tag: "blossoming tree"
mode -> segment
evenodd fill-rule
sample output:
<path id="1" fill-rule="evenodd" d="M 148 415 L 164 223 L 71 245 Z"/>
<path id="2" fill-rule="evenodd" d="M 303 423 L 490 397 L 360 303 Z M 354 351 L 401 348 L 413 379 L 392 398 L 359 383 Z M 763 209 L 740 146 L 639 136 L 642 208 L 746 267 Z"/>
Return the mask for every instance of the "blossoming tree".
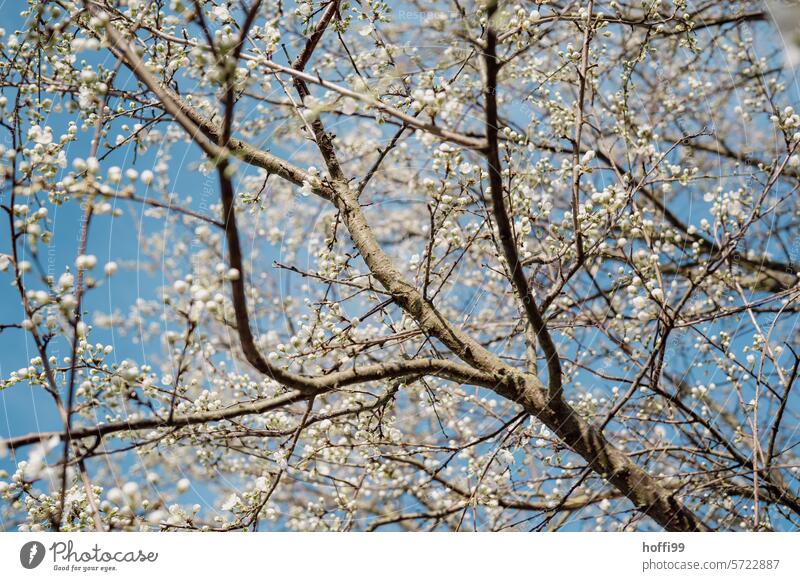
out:
<path id="1" fill-rule="evenodd" d="M 797 90 L 762 2 L 739 0 L 588 0 L 385 2 L 374 0 L 33 0 L 21 7 L 24 24 L 0 37 L 3 245 L 2 402 L 26 396 L 25 417 L 52 414 L 51 426 L 28 421 L 24 431 L 3 428 L 0 517 L 3 529 L 42 530 L 793 530 L 800 524 L 797 321 L 799 234 L 797 229 L 800 116 L 792 107 Z"/>

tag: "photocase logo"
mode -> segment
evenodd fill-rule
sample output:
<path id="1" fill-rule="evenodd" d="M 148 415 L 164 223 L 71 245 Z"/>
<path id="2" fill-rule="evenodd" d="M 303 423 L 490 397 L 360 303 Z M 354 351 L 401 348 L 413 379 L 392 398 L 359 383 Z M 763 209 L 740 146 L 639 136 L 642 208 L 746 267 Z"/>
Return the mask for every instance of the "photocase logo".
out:
<path id="1" fill-rule="evenodd" d="M 23 567 L 27 569 L 33 569 L 40 565 L 45 556 L 45 548 L 43 544 L 37 541 L 30 541 L 23 545 L 20 551 L 20 561 Z"/>

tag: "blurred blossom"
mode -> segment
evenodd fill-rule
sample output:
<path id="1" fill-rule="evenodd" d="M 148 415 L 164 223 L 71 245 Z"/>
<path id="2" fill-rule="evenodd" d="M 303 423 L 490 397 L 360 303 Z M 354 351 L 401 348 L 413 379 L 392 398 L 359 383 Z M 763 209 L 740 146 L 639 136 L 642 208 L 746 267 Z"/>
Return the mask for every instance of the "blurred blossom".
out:
<path id="1" fill-rule="evenodd" d="M 800 62 L 800 0 L 765 0 L 769 14 L 777 26 L 781 36 L 785 49 L 785 57 L 787 65 L 795 68 Z"/>

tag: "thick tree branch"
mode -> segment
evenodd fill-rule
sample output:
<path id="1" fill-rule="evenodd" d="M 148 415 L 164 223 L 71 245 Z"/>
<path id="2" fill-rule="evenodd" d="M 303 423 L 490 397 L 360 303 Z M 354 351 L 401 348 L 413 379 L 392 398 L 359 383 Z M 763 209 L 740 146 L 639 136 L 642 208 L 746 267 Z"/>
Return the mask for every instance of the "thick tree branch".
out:
<path id="1" fill-rule="evenodd" d="M 506 261 L 511 272 L 512 285 L 523 304 L 528 319 L 544 352 L 548 368 L 548 388 L 551 398 L 562 398 L 562 374 L 559 354 L 537 305 L 520 260 L 512 227 L 505 205 L 501 166 L 499 156 L 497 98 L 498 83 L 497 78 L 500 67 L 497 55 L 497 36 L 491 21 L 497 7 L 496 3 L 488 13 L 489 21 L 484 59 L 486 70 L 485 108 L 486 112 L 486 138 L 488 146 L 486 152 L 493 211 Z"/>
<path id="2" fill-rule="evenodd" d="M 56 435 L 62 441 L 104 436 L 110 434 L 170 427 L 183 427 L 227 420 L 249 415 L 261 414 L 335 390 L 351 386 L 392 379 L 432 375 L 462 384 L 470 384 L 491 387 L 498 381 L 494 376 L 446 360 L 428 359 L 415 359 L 401 362 L 375 364 L 315 377 L 302 377 L 302 389 L 295 389 L 285 394 L 271 398 L 242 403 L 216 410 L 189 414 L 175 414 L 171 419 L 155 416 L 147 418 L 114 422 L 72 429 L 69 433 L 51 432 L 33 433 L 0 441 L 1 445 L 11 450 L 48 440 Z"/>

